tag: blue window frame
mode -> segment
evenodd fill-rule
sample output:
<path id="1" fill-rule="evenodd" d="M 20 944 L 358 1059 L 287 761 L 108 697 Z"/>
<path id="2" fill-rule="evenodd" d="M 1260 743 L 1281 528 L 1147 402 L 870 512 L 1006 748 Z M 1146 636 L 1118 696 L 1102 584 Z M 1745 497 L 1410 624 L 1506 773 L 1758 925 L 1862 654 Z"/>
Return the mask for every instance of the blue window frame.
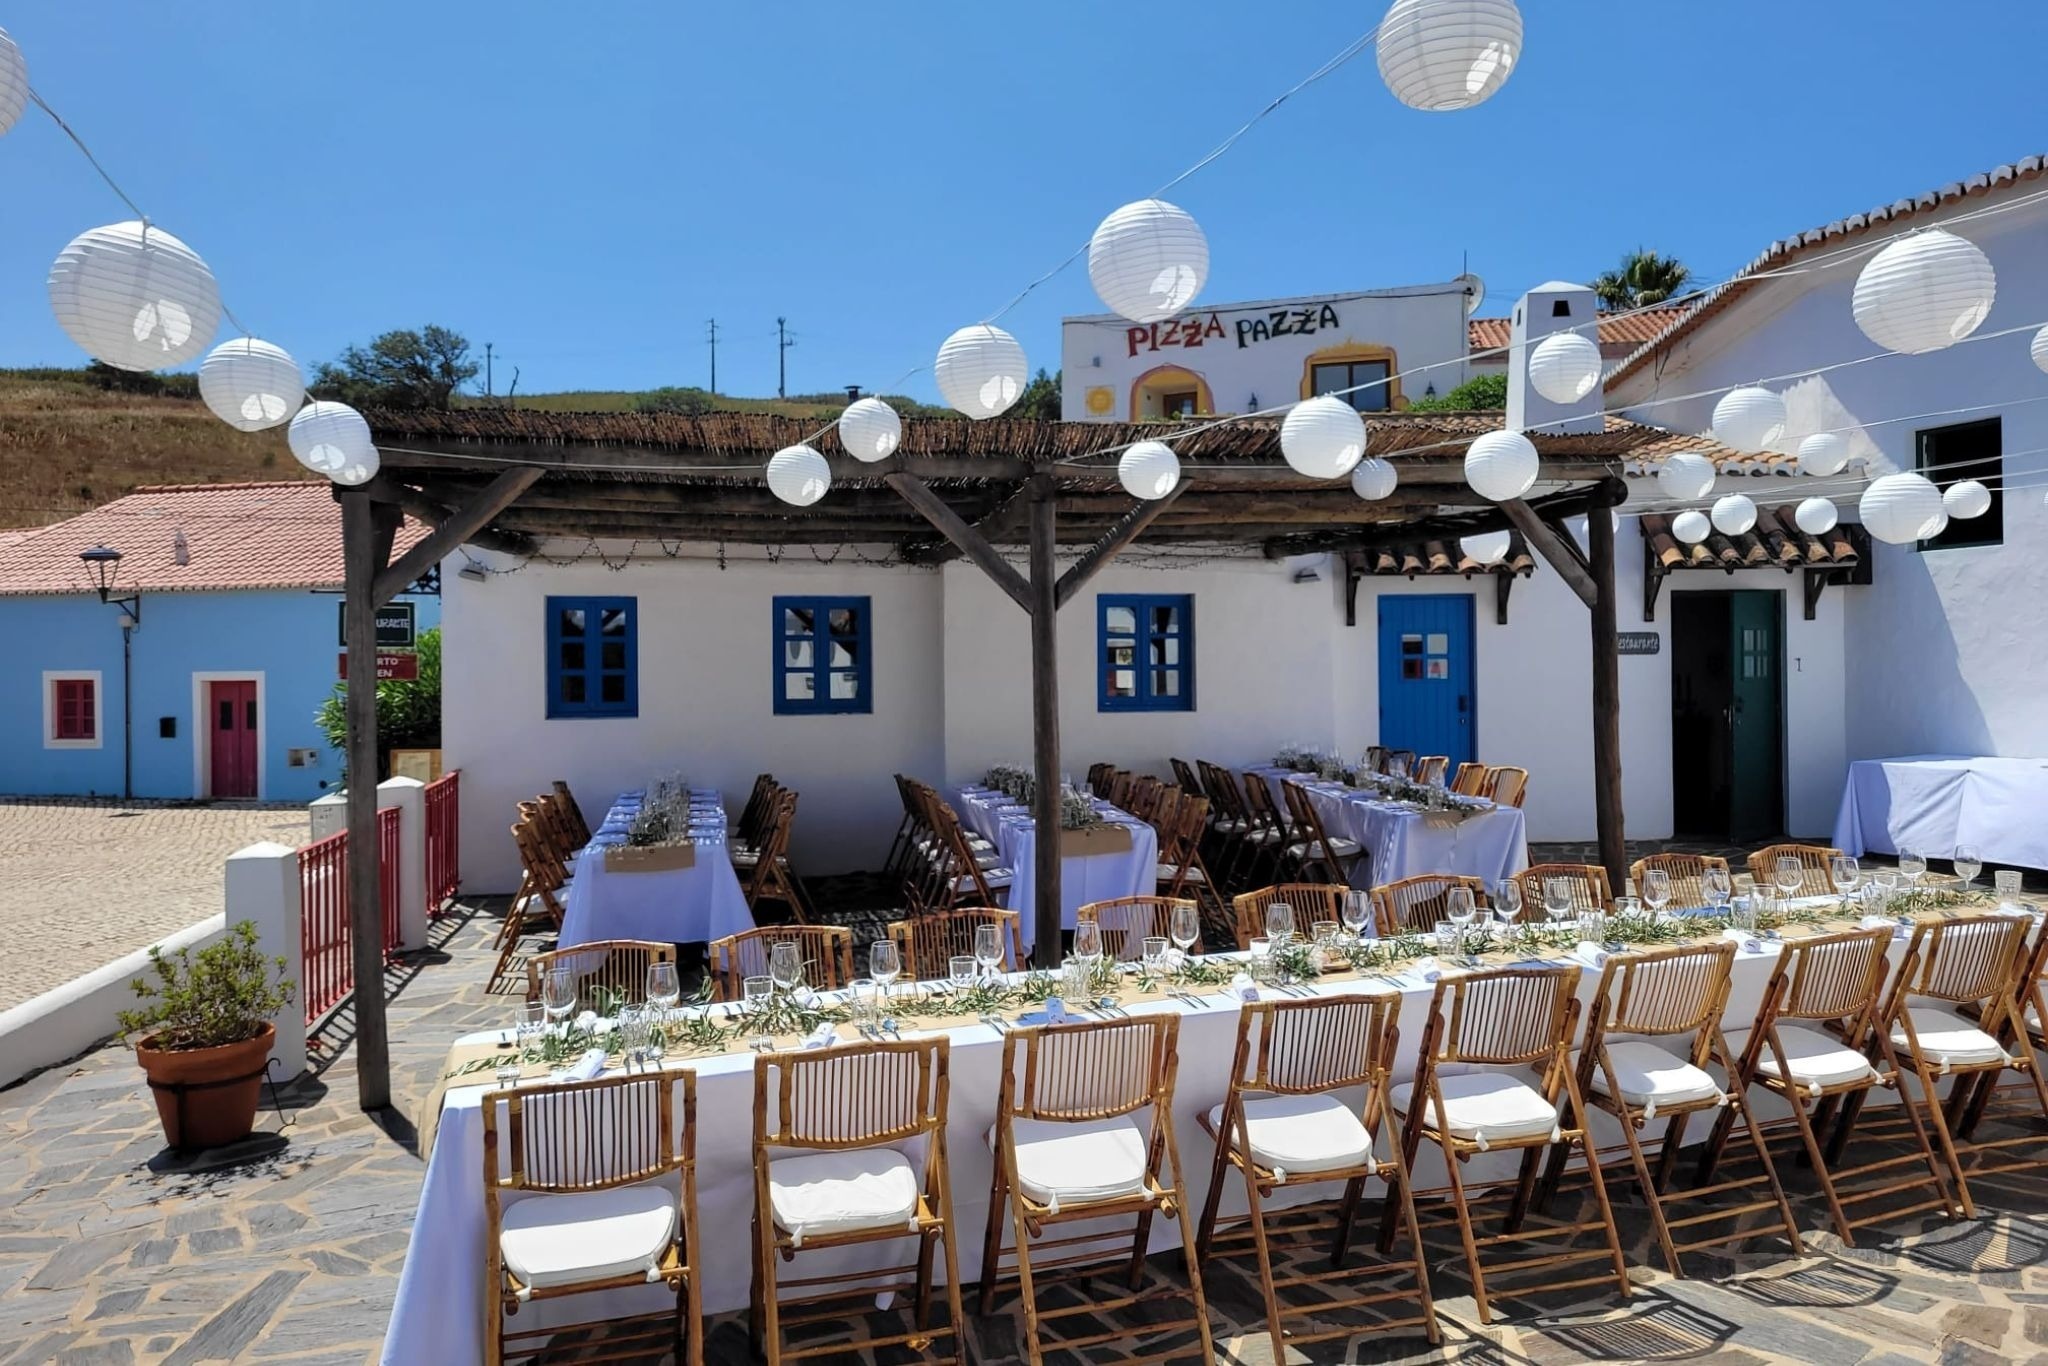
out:
<path id="1" fill-rule="evenodd" d="M 864 714 L 872 712 L 871 606 L 869 597 L 774 597 L 773 712 L 780 714 Z"/>
<path id="2" fill-rule="evenodd" d="M 637 607 L 633 597 L 584 597 L 550 596 L 545 600 L 547 660 L 547 717 L 637 717 Z"/>
<path id="3" fill-rule="evenodd" d="M 1098 594 L 1098 711 L 1194 711 L 1195 703 L 1193 601 L 1191 595 Z"/>

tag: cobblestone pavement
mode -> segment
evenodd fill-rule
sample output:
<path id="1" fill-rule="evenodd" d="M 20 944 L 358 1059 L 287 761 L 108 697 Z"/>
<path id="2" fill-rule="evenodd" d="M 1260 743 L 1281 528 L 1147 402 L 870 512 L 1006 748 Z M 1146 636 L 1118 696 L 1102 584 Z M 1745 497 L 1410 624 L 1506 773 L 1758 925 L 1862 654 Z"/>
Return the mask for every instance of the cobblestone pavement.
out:
<path id="1" fill-rule="evenodd" d="M 208 804 L 0 798 L 0 925 L 10 949 L 0 960 L 0 1010 L 17 1004 L 222 910 L 223 860 L 235 850 L 265 839 L 295 846 L 304 842 L 309 828 L 304 805 Z"/>
<path id="2" fill-rule="evenodd" d="M 192 1176 L 152 1171 L 160 1143 L 147 1093 L 128 1053 L 111 1047 L 0 1094 L 0 1363 L 254 1362 L 355 1364 L 375 1358 L 392 1304 L 423 1167 L 412 1149 L 415 1120 L 453 1036 L 506 1019 L 506 1000 L 485 994 L 493 915 L 463 912 L 437 924 L 434 948 L 391 975 L 395 1112 L 376 1123 L 356 1110 L 345 1016 L 321 1055 L 335 1059 L 287 1096 L 289 1144 L 271 1156 L 231 1170 Z M 1830 1236 L 1810 1182 L 1784 1163 L 1809 1255 L 1794 1260 L 1780 1240 L 1762 1239 L 1735 1255 L 1689 1254 L 1686 1280 L 1655 1270 L 1641 1204 L 1622 1186 L 1614 1192 L 1635 1294 L 1619 1305 L 1599 1287 L 1502 1305 L 1498 1322 L 1482 1328 L 1461 1282 L 1456 1235 L 1440 1228 L 1425 1238 L 1446 1342 L 1433 1350 L 1417 1335 L 1376 1332 L 1362 1319 L 1354 1335 L 1289 1353 L 1289 1362 L 1448 1361 L 1542 1366 L 1573 1361 L 1818 1362 L 1855 1366 L 2048 1360 L 2048 1176 L 1972 1180 L 1983 1214 L 1974 1222 L 1919 1221 L 1867 1233 L 1854 1250 Z M 1207 1262 L 1210 1316 L 1220 1360 L 1272 1363 L 1257 1283 L 1214 1257 Z M 1122 1314 L 1153 1323 L 1183 1312 L 1168 1294 L 1185 1283 L 1178 1253 L 1150 1260 L 1148 1293 Z M 1016 1361 L 1015 1294 L 973 1323 L 983 1362 Z M 722 1315 L 707 1325 L 707 1359 L 721 1366 L 750 1362 L 744 1315 Z M 1117 1362 L 1121 1347 L 1049 1353 L 1052 1362 Z M 909 1358 L 855 1349 L 823 1359 L 879 1366 Z M 1116 1322 L 1083 1315 L 1061 1321 L 1068 1336 L 1098 1331 Z M 1322 1263 L 1321 1245 L 1280 1263 L 1282 1272 Z M 1054 1308 L 1078 1288 L 1053 1287 L 1041 1303 Z M 1086 1287 L 1093 1298 L 1117 1292 L 1107 1276 Z M 854 1322 L 848 1336 L 896 1326 Z M 1353 1254 L 1371 1258 L 1369 1234 Z M 830 1324 L 809 1337 L 833 1342 Z"/>

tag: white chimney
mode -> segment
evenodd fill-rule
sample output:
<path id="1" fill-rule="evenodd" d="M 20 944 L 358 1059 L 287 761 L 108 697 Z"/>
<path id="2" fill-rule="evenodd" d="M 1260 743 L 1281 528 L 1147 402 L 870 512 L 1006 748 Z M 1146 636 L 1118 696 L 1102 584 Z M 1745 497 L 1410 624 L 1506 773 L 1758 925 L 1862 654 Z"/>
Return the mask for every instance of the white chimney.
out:
<path id="1" fill-rule="evenodd" d="M 174 534 L 173 543 L 173 550 L 174 560 L 177 565 L 184 566 L 189 564 L 189 544 L 186 534 L 182 528 L 177 528 Z"/>
<path id="2" fill-rule="evenodd" d="M 1555 333 L 1581 327 L 1580 335 L 1596 341 L 1597 298 L 1591 289 L 1584 285 L 1553 281 L 1537 287 L 1518 300 L 1512 318 L 1511 348 L 1508 355 L 1507 428 L 1542 435 L 1598 433 L 1604 429 L 1602 386 L 1597 385 L 1579 401 L 1568 404 L 1555 403 L 1536 391 L 1527 378 L 1527 360 L 1537 343 Z"/>

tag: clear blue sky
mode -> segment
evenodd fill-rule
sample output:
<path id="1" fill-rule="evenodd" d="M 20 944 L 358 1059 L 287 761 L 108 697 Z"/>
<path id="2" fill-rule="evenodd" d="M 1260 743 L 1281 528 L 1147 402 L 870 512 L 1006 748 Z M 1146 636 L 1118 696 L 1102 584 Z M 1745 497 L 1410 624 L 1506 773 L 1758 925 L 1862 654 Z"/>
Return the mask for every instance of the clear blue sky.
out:
<path id="1" fill-rule="evenodd" d="M 75 125 L 140 205 L 206 256 L 243 321 L 310 364 L 386 328 L 440 321 L 498 349 L 500 391 L 517 364 L 522 391 L 705 383 L 705 319 L 720 320 L 719 387 L 741 395 L 775 391 L 775 316 L 791 319 L 790 392 L 889 384 L 1083 242 L 1101 215 L 1179 173 L 1264 103 L 1378 21 L 1382 3 L 968 4 L 477 3 L 436 0 L 234 6 L 43 1 L 6 13 L 39 91 Z M 1490 313 L 1545 278 L 1589 278 L 1637 243 L 1675 254 L 1719 279 L 1777 237 L 2048 148 L 2040 90 L 2019 57 L 2048 47 L 2048 7 L 2003 0 L 1526 1 L 1524 62 L 1499 97 L 1475 111 L 1425 116 L 1385 92 L 1370 53 L 1296 98 L 1173 196 L 1199 218 L 1212 244 L 1209 302 L 1447 279 L 1468 259 L 1491 288 Z M 43 286 L 50 259 L 78 231 L 128 215 L 47 119 L 33 109 L 1 144 L 0 365 L 80 362 L 51 319 Z M 1058 317 L 1098 309 L 1079 262 L 1007 318 L 1035 364 L 1057 365 Z M 902 387 L 933 398 L 928 370 Z"/>

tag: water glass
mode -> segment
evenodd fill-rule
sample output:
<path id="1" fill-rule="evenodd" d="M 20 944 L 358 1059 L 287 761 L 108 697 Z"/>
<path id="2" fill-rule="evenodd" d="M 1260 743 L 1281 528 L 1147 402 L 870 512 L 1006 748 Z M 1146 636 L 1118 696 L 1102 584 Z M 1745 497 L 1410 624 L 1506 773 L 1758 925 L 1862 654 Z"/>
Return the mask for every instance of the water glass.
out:
<path id="1" fill-rule="evenodd" d="M 771 945 L 769 960 L 769 975 L 777 989 L 786 992 L 793 990 L 803 979 L 803 968 L 800 945 L 795 940 L 782 940 Z"/>
<path id="2" fill-rule="evenodd" d="M 546 1030 L 547 1014 L 544 1004 L 538 1001 L 526 1003 L 515 1027 L 515 1038 L 522 1052 L 536 1047 Z"/>
<path id="3" fill-rule="evenodd" d="M 974 939 L 974 958 L 983 977 L 991 977 L 999 971 L 1004 959 L 1000 925 L 983 925 L 976 927 Z"/>
<path id="4" fill-rule="evenodd" d="M 1758 930 L 1764 908 L 1762 893 L 1754 897 L 1733 901 L 1729 920 L 1733 929 L 1746 934 L 1753 934 Z"/>
<path id="5" fill-rule="evenodd" d="M 1632 919 L 1639 918 L 1642 913 L 1642 904 L 1637 896 L 1631 895 L 1622 895 L 1615 898 L 1615 913 L 1616 918 Z"/>
<path id="6" fill-rule="evenodd" d="M 623 1059 L 628 1070 L 641 1060 L 649 1045 L 649 1022 L 646 1007 L 638 1005 L 625 1005 L 620 1008 L 616 1020 L 616 1026 Z"/>
<path id="7" fill-rule="evenodd" d="M 1954 850 L 1952 861 L 1954 872 L 1962 879 L 1963 885 L 1962 890 L 1968 891 L 1982 867 L 1982 858 L 1978 849 L 1972 845 L 1957 845 Z"/>
<path id="8" fill-rule="evenodd" d="M 1164 971 L 1169 944 L 1169 940 L 1162 936 L 1146 936 L 1142 942 L 1142 961 L 1144 970 L 1148 975 L 1157 976 Z"/>
<path id="9" fill-rule="evenodd" d="M 1067 959 L 1062 966 L 1061 983 L 1061 996 L 1064 1002 L 1075 1007 L 1091 999 L 1090 984 L 1092 964 L 1076 955 Z"/>
<path id="10" fill-rule="evenodd" d="M 1200 940 L 1200 922 L 1197 908 L 1193 903 L 1184 902 L 1176 905 L 1172 910 L 1169 929 L 1173 944 L 1185 954 Z"/>
<path id="11" fill-rule="evenodd" d="M 964 991 L 972 986 L 977 975 L 978 959 L 972 955 L 953 955 L 948 959 L 948 980 L 953 989 L 957 991 Z"/>
<path id="12" fill-rule="evenodd" d="M 1994 873 L 1994 888 L 2001 903 L 2021 904 L 2019 900 L 2022 887 L 2022 873 L 2018 870 L 1999 870 Z"/>
<path id="13" fill-rule="evenodd" d="M 886 1012 L 883 1003 L 884 985 L 872 978 L 858 978 L 848 984 L 849 1013 L 858 1030 L 865 1035 L 877 1032 Z"/>
<path id="14" fill-rule="evenodd" d="M 766 1030 L 766 1016 L 775 987 L 775 980 L 769 976 L 748 976 L 743 979 L 743 994 L 747 1016 L 759 1022 L 753 1040 L 753 1047 L 764 1050 L 772 1046 L 772 1037 Z"/>
<path id="15" fill-rule="evenodd" d="M 1607 938 L 1606 914 L 1597 908 L 1580 912 L 1577 918 L 1578 937 L 1580 941 L 1595 944 L 1603 944 Z"/>
<path id="16" fill-rule="evenodd" d="M 1331 962 L 1335 954 L 1339 940 L 1340 925 L 1337 921 L 1319 920 L 1313 924 L 1312 941 L 1317 964 L 1326 965 Z"/>
<path id="17" fill-rule="evenodd" d="M 1456 953 L 1460 947 L 1461 927 L 1449 920 L 1438 920 L 1433 926 L 1438 952 L 1446 954 Z"/>

